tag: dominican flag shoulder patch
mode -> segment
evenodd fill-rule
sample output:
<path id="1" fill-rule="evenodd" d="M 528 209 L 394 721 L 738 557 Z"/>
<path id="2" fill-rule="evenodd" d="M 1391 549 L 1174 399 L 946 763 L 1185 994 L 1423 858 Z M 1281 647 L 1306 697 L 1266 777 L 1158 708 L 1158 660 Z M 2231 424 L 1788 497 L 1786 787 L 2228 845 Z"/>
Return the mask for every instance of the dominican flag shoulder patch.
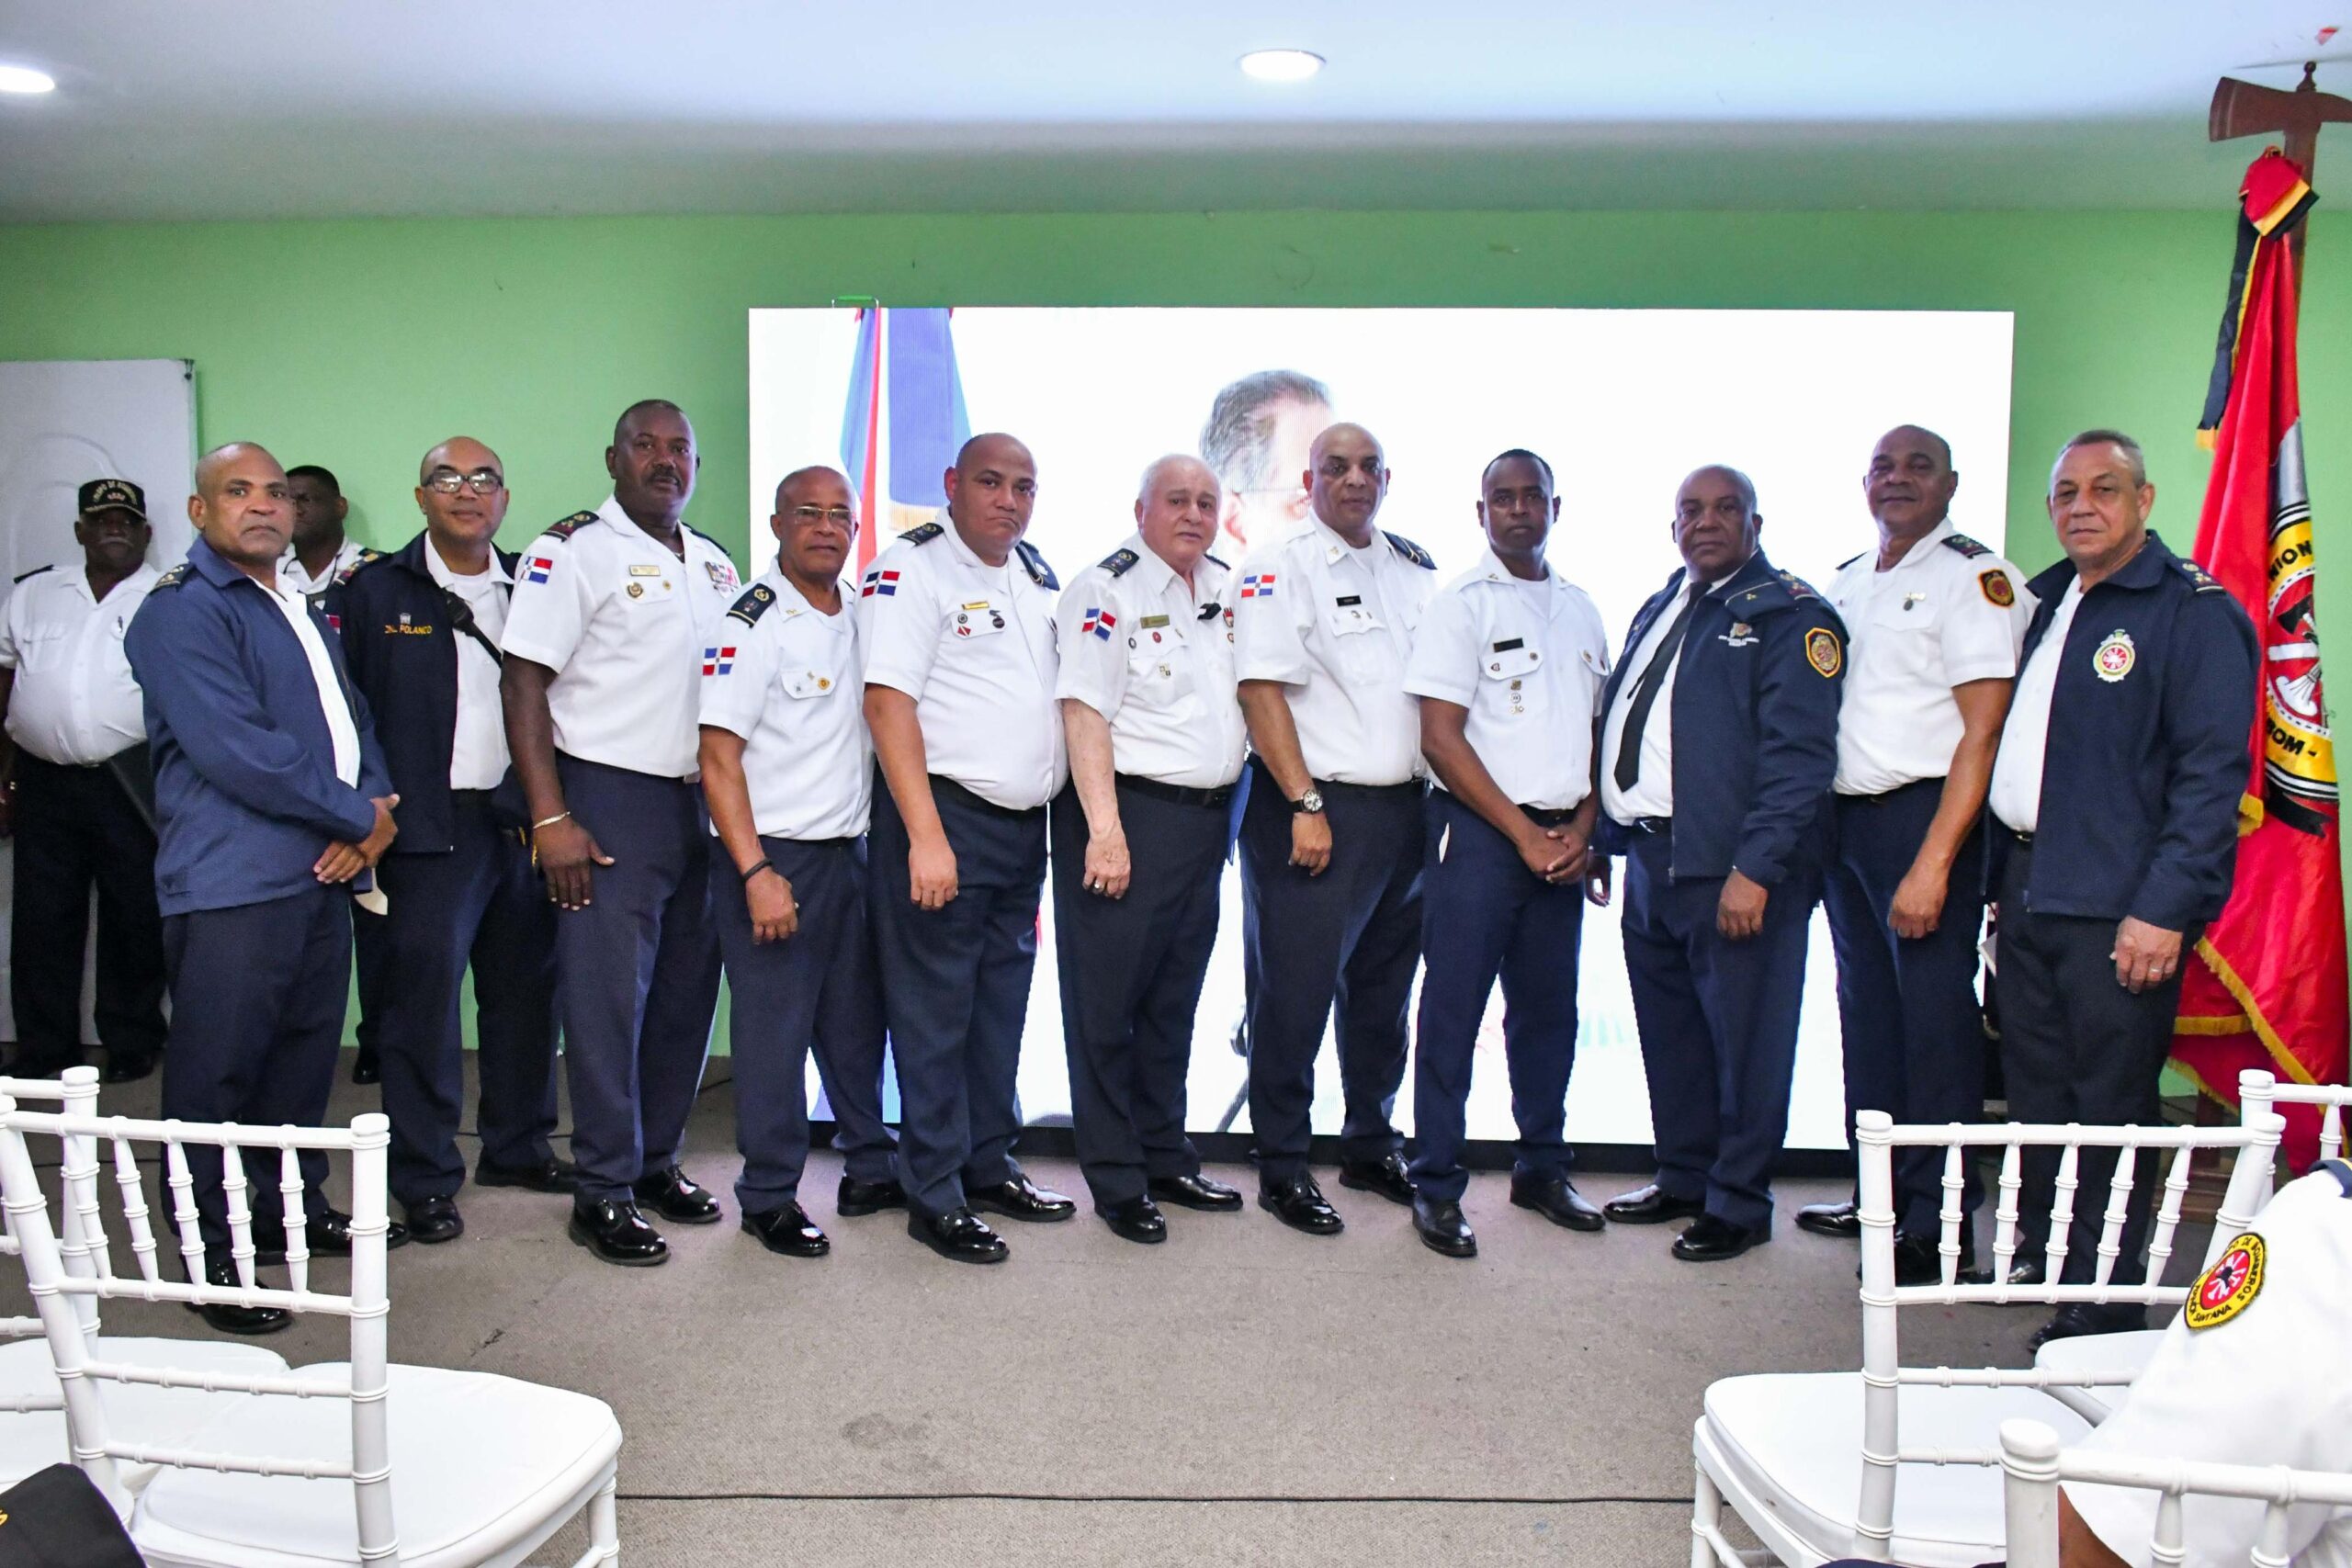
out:
<path id="1" fill-rule="evenodd" d="M 701 671 L 704 676 L 724 675 L 730 674 L 737 649 L 734 646 L 709 647 L 705 649 Z"/>
<path id="2" fill-rule="evenodd" d="M 880 570 L 868 572 L 861 589 L 861 597 L 895 596 L 901 573 L 897 570 Z"/>
<path id="3" fill-rule="evenodd" d="M 551 558 L 535 557 L 526 558 L 525 574 L 526 581 L 533 583 L 547 583 L 555 563 Z"/>
<path id="4" fill-rule="evenodd" d="M 1104 640 L 1109 640 L 1116 625 L 1115 615 L 1110 612 L 1089 607 L 1081 623 L 1081 635 L 1089 634 Z"/>
<path id="5" fill-rule="evenodd" d="M 1238 597 L 1243 600 L 1274 596 L 1277 573 L 1272 572 L 1244 575 Z"/>

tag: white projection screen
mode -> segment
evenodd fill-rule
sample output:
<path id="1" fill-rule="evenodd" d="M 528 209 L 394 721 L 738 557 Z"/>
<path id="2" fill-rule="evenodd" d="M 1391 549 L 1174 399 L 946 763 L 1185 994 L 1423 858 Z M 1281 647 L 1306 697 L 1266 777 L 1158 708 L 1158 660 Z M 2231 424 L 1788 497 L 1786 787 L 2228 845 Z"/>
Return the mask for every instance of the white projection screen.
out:
<path id="1" fill-rule="evenodd" d="M 841 308 L 752 310 L 748 325 L 752 570 L 768 565 L 770 498 L 780 477 L 807 463 L 843 467 L 863 489 L 868 449 L 881 539 L 940 505 L 940 452 L 958 432 L 1009 430 L 1036 454 L 1040 491 L 1030 537 L 1066 580 L 1125 537 L 1139 471 L 1163 452 L 1200 452 L 1212 403 L 1227 386 L 1261 371 L 1290 370 L 1329 390 L 1328 409 L 1281 417 L 1259 456 L 1276 474 L 1251 488 L 1237 534 L 1290 525 L 1306 425 L 1331 417 L 1364 423 L 1383 440 L 1395 479 L 1379 523 L 1430 549 L 1445 581 L 1472 566 L 1484 544 L 1474 510 L 1482 467 L 1498 450 L 1523 446 L 1550 460 L 1564 504 L 1549 553 L 1553 568 L 1593 594 L 1617 645 L 1634 612 L 1678 564 L 1668 524 L 1679 479 L 1703 462 L 1736 464 L 1755 479 L 1769 556 L 1819 586 L 1874 538 L 1860 484 L 1873 442 L 1894 423 L 1921 423 L 1949 437 L 1962 475 L 1955 524 L 1999 547 L 2008 458 L 2012 320 L 2007 312 L 1363 309 L 956 309 L 868 312 Z M 1594 911 L 1586 925 L 1580 968 L 1581 1028 L 1567 1108 L 1567 1135 L 1576 1143 L 1646 1144 L 1648 1104 L 1614 911 Z M 1248 1131 L 1243 1061 L 1230 1048 L 1243 993 L 1238 874 L 1228 867 L 1219 941 L 1197 1013 L 1188 1120 L 1195 1131 Z M 1842 1095 L 1833 965 L 1826 927 L 1815 915 L 1789 1133 L 1791 1147 L 1841 1147 Z M 1048 897 L 1019 1080 L 1030 1123 L 1066 1122 L 1069 1106 Z M 1498 994 L 1482 1030 L 1468 1124 L 1474 1139 L 1512 1138 Z M 1341 1106 L 1329 1041 L 1317 1075 L 1314 1131 L 1337 1132 Z M 1399 1127 L 1412 1128 L 1409 1072 L 1396 1105 Z M 1238 565 L 1242 541 L 1229 537 L 1216 553 Z"/>

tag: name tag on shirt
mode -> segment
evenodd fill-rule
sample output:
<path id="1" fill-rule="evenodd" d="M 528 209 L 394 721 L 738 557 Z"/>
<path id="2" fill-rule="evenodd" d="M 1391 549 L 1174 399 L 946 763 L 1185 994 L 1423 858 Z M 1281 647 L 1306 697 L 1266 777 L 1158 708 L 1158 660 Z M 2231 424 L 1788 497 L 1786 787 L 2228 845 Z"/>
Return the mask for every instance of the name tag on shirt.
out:
<path id="1" fill-rule="evenodd" d="M 633 578 L 659 578 L 662 573 L 662 570 L 659 565 L 650 564 L 633 564 L 628 567 L 628 575 Z"/>

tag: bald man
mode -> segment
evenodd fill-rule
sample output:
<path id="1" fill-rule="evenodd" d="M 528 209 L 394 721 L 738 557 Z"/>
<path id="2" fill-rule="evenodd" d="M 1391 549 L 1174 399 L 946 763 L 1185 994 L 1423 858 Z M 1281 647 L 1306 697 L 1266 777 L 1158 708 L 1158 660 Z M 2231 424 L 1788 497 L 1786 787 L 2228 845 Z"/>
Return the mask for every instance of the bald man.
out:
<path id="1" fill-rule="evenodd" d="M 1629 858 L 1622 930 L 1650 1099 L 1657 1170 L 1654 1182 L 1604 1204 L 1608 1219 L 1629 1224 L 1690 1220 L 1670 1248 L 1679 1260 L 1731 1259 L 1771 1236 L 1770 1170 L 1784 1138 L 1811 908 L 1819 896 L 1823 844 L 1846 660 L 1844 622 L 1808 584 L 1772 567 L 1760 549 L 1761 516 L 1753 485 L 1740 470 L 1715 464 L 1692 472 L 1679 488 L 1669 531 L 1683 562 L 1637 615 L 1604 692 L 1598 770 L 1603 826 L 1598 848 Z M 1610 896 L 1606 863 L 1588 881 L 1595 903 Z"/>
<path id="2" fill-rule="evenodd" d="M 351 684 L 322 611 L 277 579 L 294 514 L 286 473 L 266 448 L 242 442 L 217 448 L 199 460 L 187 515 L 198 532 L 186 561 L 160 576 L 127 631 L 125 650 L 142 692 L 155 774 L 158 840 L 156 883 L 173 1007 L 172 1043 L 164 1057 L 162 1114 L 194 1122 L 316 1125 L 325 1118 L 351 975 L 350 901 L 393 840 L 397 803 L 365 704 Z M 235 1284 L 220 1150 L 187 1148 L 209 1280 Z M 278 1151 L 254 1149 L 245 1156 L 259 1258 L 283 1259 Z M 325 1156 L 302 1155 L 308 1251 L 348 1255 L 351 1220 L 324 1202 Z M 214 1328 L 245 1335 L 273 1332 L 290 1321 L 282 1309 L 218 1304 L 198 1309 Z"/>
<path id="3" fill-rule="evenodd" d="M 384 1105 L 391 1122 L 390 1185 L 420 1244 L 454 1240 L 465 1227 L 455 1199 L 467 1173 L 455 1144 L 464 1100 L 459 988 L 470 965 L 477 1005 L 479 1182 L 569 1192 L 571 1168 L 554 1157 L 554 916 L 516 830 L 526 825 L 505 741 L 500 696 L 501 647 L 517 558 L 493 543 L 510 500 L 500 458 L 480 441 L 456 436 L 424 454 L 414 495 L 425 527 L 399 550 L 365 560 L 326 593 L 354 682 L 374 712 L 396 793 L 400 837 L 379 874 L 389 908 L 358 923 L 362 1010 L 376 1022 Z"/>
<path id="4" fill-rule="evenodd" d="M 1071 786 L 1054 804 L 1052 828 L 1056 924 L 1077 1152 L 1098 1213 L 1119 1236 L 1149 1245 L 1166 1236 L 1158 1199 L 1195 1210 L 1238 1211 L 1241 1193 L 1206 1179 L 1185 1131 L 1186 1083 L 1196 1005 L 1216 933 L 1227 823 L 1247 740 L 1236 694 L 1231 570 L 1209 552 L 1219 525 L 1220 486 L 1202 460 L 1182 454 L 1159 458 L 1142 476 L 1134 509 L 1137 527 L 1117 549 L 1077 577 L 1060 602 L 1058 695 L 1070 761 Z"/>
<path id="5" fill-rule="evenodd" d="M 866 716 L 885 787 L 875 792 L 870 867 L 872 907 L 902 1110 L 898 1167 L 909 1205 L 909 1234 L 952 1261 L 1001 1262 L 1010 1250 L 976 1209 L 1030 1223 L 1068 1220 L 1076 1205 L 1029 1182 L 1012 1153 L 1022 1123 L 1015 1082 L 1046 856 L 1046 807 L 1067 780 L 1066 747 L 1057 706 L 1053 616 L 1059 581 L 1024 537 L 1037 496 L 1035 464 L 1026 446 L 1006 434 L 984 434 L 968 440 L 944 478 L 947 521 L 922 525 L 882 551 L 860 582 L 858 607 Z"/>

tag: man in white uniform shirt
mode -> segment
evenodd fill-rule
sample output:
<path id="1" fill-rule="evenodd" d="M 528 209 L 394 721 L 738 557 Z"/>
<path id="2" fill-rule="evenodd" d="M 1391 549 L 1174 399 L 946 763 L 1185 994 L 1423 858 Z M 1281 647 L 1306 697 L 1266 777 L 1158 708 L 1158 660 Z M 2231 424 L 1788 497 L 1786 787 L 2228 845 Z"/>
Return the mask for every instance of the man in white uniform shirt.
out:
<path id="1" fill-rule="evenodd" d="M 738 1144 L 745 1163 L 736 1189 L 744 1230 L 781 1256 L 823 1257 L 831 1245 L 797 1197 L 809 1143 L 805 1066 L 813 1046 L 845 1159 L 836 1212 L 858 1215 L 904 1202 L 892 1173 L 892 1138 L 882 1119 L 883 1019 L 866 906 L 866 835 L 871 798 L 872 750 L 861 708 L 854 591 L 840 580 L 858 526 L 846 479 L 828 467 L 787 474 L 777 488 L 770 526 L 780 547 L 775 562 L 732 604 L 702 674 L 700 761 L 711 819 L 723 852 L 711 858 L 712 896 L 729 984 Z"/>
<path id="2" fill-rule="evenodd" d="M 80 997 L 91 886 L 98 887 L 96 1023 L 107 1056 L 106 1081 L 121 1082 L 146 1076 L 164 1041 L 164 970 L 153 877 L 156 840 L 141 694 L 123 650 L 124 633 L 159 573 L 144 558 L 152 534 L 140 488 L 121 479 L 97 479 L 80 486 L 74 533 L 85 559 L 74 567 L 43 566 L 19 577 L 0 620 L 0 711 L 6 715 L 0 760 L 7 794 L 0 797 L 0 831 L 13 830 L 16 843 L 11 940 L 12 991 L 18 1050 L 12 1072 L 28 1077 L 52 1076 L 82 1059 Z"/>
<path id="3" fill-rule="evenodd" d="M 503 690 L 510 751 L 526 800 L 533 848 L 558 912 L 559 998 L 579 1176 L 569 1234 L 607 1262 L 639 1267 L 666 1261 L 667 1245 L 638 1204 L 682 1224 L 716 1223 L 720 1205 L 679 1168 L 678 1153 L 708 1045 L 721 967 L 709 905 L 710 834 L 697 779 L 696 685 L 741 583 L 725 549 L 683 522 L 698 468 L 693 428 L 674 404 L 650 399 L 623 412 L 605 457 L 615 492 L 596 512 L 574 513 L 525 548 L 503 640 Z"/>
<path id="4" fill-rule="evenodd" d="M 1906 424 L 1878 441 L 1862 484 L 1878 535 L 1877 547 L 1844 562 L 1828 592 L 1850 632 L 1849 660 L 1838 716 L 1835 847 L 1826 869 L 1825 904 L 1837 959 L 1849 1135 L 1859 1110 L 1883 1110 L 1904 1123 L 1971 1122 L 1983 1112 L 1984 1044 L 1974 983 L 1984 899 L 1983 807 L 2032 601 L 2015 568 L 1979 542 L 1953 531 L 1948 513 L 1959 482 L 1947 444 L 1936 433 Z M 1938 1279 L 1942 1153 L 1917 1148 L 1898 1153 L 1895 1171 L 1898 1283 L 1926 1283 Z M 1841 1201 L 1800 1209 L 1798 1225 L 1823 1235 L 1859 1236 L 1854 1204 Z M 1963 1201 L 1973 1211 L 1982 1195 L 1972 1166 Z M 1969 1228 L 1962 1227 L 1962 1268 L 1973 1266 Z"/>
<path id="5" fill-rule="evenodd" d="M 374 556 L 345 532 L 350 502 L 342 493 L 337 477 L 323 466 L 306 464 L 287 470 L 294 505 L 293 527 L 288 545 L 278 564 L 278 578 L 284 589 L 315 600 L 364 559 Z"/>
<path id="6" fill-rule="evenodd" d="M 870 861 L 872 910 L 902 1110 L 899 1168 L 910 1206 L 909 1234 L 954 1261 L 997 1263 L 1010 1250 L 975 1209 L 1034 1223 L 1065 1220 L 1076 1213 L 1070 1200 L 1034 1186 L 1012 1155 L 1021 1124 L 1015 1082 L 1046 856 L 1046 807 L 1068 778 L 1062 725 L 1054 701 L 1057 670 L 1053 616 L 1059 583 L 1039 552 L 1023 540 L 1037 493 L 1034 458 L 1013 436 L 988 433 L 968 440 L 944 478 L 948 521 L 915 528 L 879 554 L 859 584 L 865 712 L 884 786 L 876 789 Z"/>
<path id="7" fill-rule="evenodd" d="M 455 1199 L 467 1172 L 456 1145 L 463 1107 L 461 984 L 471 967 L 477 1011 L 479 1183 L 570 1192 L 571 1168 L 554 1157 L 555 913 L 540 886 L 521 835 L 523 802 L 512 778 L 500 696 L 501 649 L 517 558 L 492 543 L 510 499 L 499 457 L 481 442 L 457 436 L 423 457 L 415 497 L 426 527 L 400 550 L 373 558 L 328 592 L 323 606 L 338 623 L 347 668 L 371 709 L 401 805 L 395 814 L 401 834 L 378 874 L 389 907 L 355 922 L 362 1008 L 378 1031 L 384 1108 L 390 1120 L 390 1185 L 420 1244 L 454 1240 L 465 1227 Z"/>
<path id="8" fill-rule="evenodd" d="M 1415 543 L 1374 526 L 1390 479 L 1381 444 L 1361 425 L 1330 425 L 1314 440 L 1306 476 L 1312 519 L 1296 532 L 1251 551 L 1237 595 L 1238 677 L 1254 756 L 1241 832 L 1251 1124 L 1260 1157 L 1260 1204 L 1306 1235 L 1334 1235 L 1343 1224 L 1306 1169 L 1315 1062 L 1337 1002 L 1337 1039 L 1345 1110 L 1340 1136 L 1340 1182 L 1409 1206 L 1413 1194 L 1390 1113 L 1407 1063 L 1407 1006 L 1420 949 L 1424 789 L 1417 704 L 1403 685 L 1409 642 L 1434 586 L 1434 561 Z"/>
<path id="9" fill-rule="evenodd" d="M 1052 808 L 1053 863 L 1057 945 L 1078 1154 L 1098 1212 L 1118 1235 L 1150 1245 L 1167 1234 L 1158 1198 L 1196 1210 L 1239 1210 L 1240 1192 L 1207 1179 L 1185 1131 L 1186 1087 L 1195 1010 L 1216 933 L 1229 810 L 1247 741 L 1235 688 L 1230 568 L 1207 553 L 1218 528 L 1220 490 L 1207 465 L 1190 456 L 1165 456 L 1144 473 L 1135 508 L 1138 530 L 1107 558 L 1077 576 L 1060 602 L 1060 694 L 1072 782 Z"/>
<path id="10" fill-rule="evenodd" d="M 1428 802 L 1421 985 L 1415 1052 L 1414 1224 L 1425 1245 L 1448 1257 L 1475 1256 L 1476 1240 L 1460 1208 L 1468 1176 L 1460 1162 L 1475 1048 L 1489 996 L 1499 976 L 1505 998 L 1504 1044 L 1519 1138 L 1510 1200 L 1571 1230 L 1600 1230 L 1603 1216 L 1569 1184 L 1564 1108 L 1577 1032 L 1577 982 L 1587 859 L 1599 804 L 1592 789 L 1592 723 L 1608 668 L 1607 635 L 1591 599 L 1552 570 L 1544 547 L 1559 507 L 1550 467 L 1536 454 L 1513 448 L 1492 460 L 1483 474 L 1477 513 L 1490 546 L 1478 563 L 1431 600 L 1415 639 L 1404 687 L 1420 700 L 1421 746 L 1439 785 Z"/>

